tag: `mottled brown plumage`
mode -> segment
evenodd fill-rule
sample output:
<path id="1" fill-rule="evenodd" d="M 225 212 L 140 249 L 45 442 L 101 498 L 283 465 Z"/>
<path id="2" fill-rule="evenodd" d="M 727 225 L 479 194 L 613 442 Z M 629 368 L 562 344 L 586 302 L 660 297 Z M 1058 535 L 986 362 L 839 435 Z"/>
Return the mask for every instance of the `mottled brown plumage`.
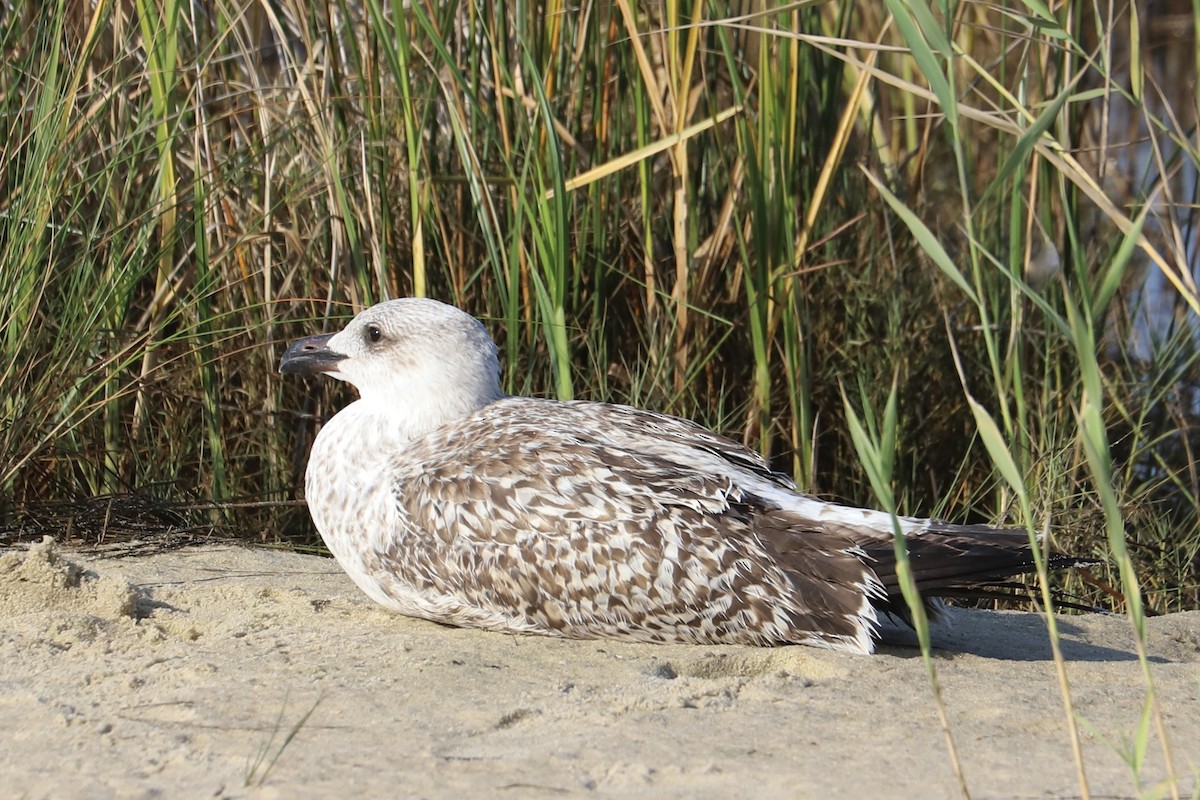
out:
<path id="1" fill-rule="evenodd" d="M 340 334 L 305 338 L 291 345 L 280 365 L 284 372 L 323 373 L 354 383 L 362 396 L 323 427 L 310 454 L 305 490 L 314 522 L 338 562 L 370 597 L 395 611 L 455 625 L 583 638 L 765 645 L 799 643 L 870 653 L 880 611 L 903 611 L 896 579 L 890 515 L 806 498 L 751 450 L 682 419 L 617 405 L 501 396 L 495 345 L 477 320 L 450 306 L 410 297 L 377 305 L 359 315 Z M 948 594 L 1023 571 L 1031 564 L 1026 533 L 901 517 L 918 583 L 929 595 Z"/>

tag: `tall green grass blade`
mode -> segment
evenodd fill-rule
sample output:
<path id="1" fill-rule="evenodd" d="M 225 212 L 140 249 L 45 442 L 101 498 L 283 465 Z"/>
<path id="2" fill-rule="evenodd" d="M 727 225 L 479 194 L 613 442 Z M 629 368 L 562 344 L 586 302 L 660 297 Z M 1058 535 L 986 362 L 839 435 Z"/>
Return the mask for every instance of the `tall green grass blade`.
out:
<path id="1" fill-rule="evenodd" d="M 1154 206 L 1152 198 L 1134 218 L 1132 228 L 1124 234 L 1115 254 L 1103 271 L 1100 284 L 1091 303 L 1091 318 L 1102 319 L 1112 300 L 1123 281 L 1133 256 L 1136 251 L 1149 210 Z"/>
<path id="2" fill-rule="evenodd" d="M 1068 92 L 1064 91 L 1058 94 L 1041 112 L 1016 141 L 991 182 L 989 189 L 1002 187 L 1008 184 L 1019 166 L 1026 162 L 1037 144 L 1046 133 L 1059 119 L 1063 108 L 1071 97 Z M 986 192 L 979 202 L 984 202 L 989 198 Z"/>
<path id="3" fill-rule="evenodd" d="M 842 398 L 850 435 L 859 458 L 869 478 L 879 505 L 893 517 L 893 539 L 899 585 L 909 611 L 911 623 L 916 632 L 949 755 L 963 796 L 970 797 L 946 713 L 936 669 L 932 659 L 929 625 L 924 602 L 915 582 L 905 540 L 899 524 L 889 468 L 892 463 L 892 455 L 883 451 L 884 442 L 896 442 L 896 419 L 894 410 L 896 386 L 893 382 L 884 414 L 884 426 L 873 435 L 870 422 L 864 424 L 843 391 Z M 874 417 L 869 413 L 868 420 Z"/>
<path id="4" fill-rule="evenodd" d="M 542 117 L 546 157 L 543 162 L 548 175 L 537 177 L 553 186 L 553 197 L 537 204 L 534 231 L 538 268 L 534 273 L 547 343 L 550 351 L 557 396 L 561 401 L 573 399 L 571 355 L 567 334 L 566 317 L 567 289 L 571 282 L 567 219 L 570 196 L 566 193 L 564 171 L 560 156 L 560 144 L 555 133 L 552 114 L 536 66 L 527 53 L 524 64 L 531 75 Z"/>
<path id="5" fill-rule="evenodd" d="M 886 5 L 892 16 L 921 73 L 938 99 L 939 104 L 953 135 L 958 129 L 957 116 L 958 100 L 939 61 L 949 58 L 951 54 L 949 43 L 927 6 L 920 0 L 887 0 Z"/>
<path id="6" fill-rule="evenodd" d="M 980 301 L 975 289 L 959 269 L 934 234 L 916 214 L 888 189 L 881 180 L 864 168 L 863 172 L 891 209 L 905 224 L 921 248 L 940 270 L 958 286 L 972 303 L 978 305 Z"/>
<path id="7" fill-rule="evenodd" d="M 1141 588 L 1126 541 L 1126 530 L 1113 482 L 1112 458 L 1102 413 L 1103 385 L 1091 322 L 1070 298 L 1066 297 L 1066 308 L 1072 327 L 1083 387 L 1083 391 L 1077 411 L 1080 439 L 1104 516 L 1108 544 L 1112 558 L 1118 569 L 1127 615 L 1133 631 L 1135 647 L 1142 670 L 1147 692 L 1146 701 L 1152 708 L 1159 741 L 1170 776 L 1172 786 L 1176 785 L 1174 766 L 1161 710 L 1155 701 L 1155 687 L 1147 654 L 1145 618 Z"/>
<path id="8" fill-rule="evenodd" d="M 977 432 L 991 459 L 1008 486 L 1015 494 L 1021 507 L 1022 519 L 1031 519 L 1031 508 L 1025 480 L 1020 471 L 999 428 L 992 417 L 983 406 L 968 394 L 967 399 L 973 416 Z"/>

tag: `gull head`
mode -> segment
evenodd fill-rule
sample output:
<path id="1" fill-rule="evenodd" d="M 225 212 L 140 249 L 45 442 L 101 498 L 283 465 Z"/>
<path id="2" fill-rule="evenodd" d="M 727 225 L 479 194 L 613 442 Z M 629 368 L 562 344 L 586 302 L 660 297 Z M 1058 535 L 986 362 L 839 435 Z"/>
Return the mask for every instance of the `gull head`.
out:
<path id="1" fill-rule="evenodd" d="M 408 418 L 410 428 L 429 428 L 471 412 L 499 398 L 499 365 L 495 344 L 483 325 L 475 318 L 452 306 L 427 298 L 402 298 L 377 304 L 359 313 L 341 332 L 305 337 L 292 343 L 282 357 L 279 368 L 282 373 L 303 374 L 323 374 L 353 384 L 366 404 L 381 405 Z"/>

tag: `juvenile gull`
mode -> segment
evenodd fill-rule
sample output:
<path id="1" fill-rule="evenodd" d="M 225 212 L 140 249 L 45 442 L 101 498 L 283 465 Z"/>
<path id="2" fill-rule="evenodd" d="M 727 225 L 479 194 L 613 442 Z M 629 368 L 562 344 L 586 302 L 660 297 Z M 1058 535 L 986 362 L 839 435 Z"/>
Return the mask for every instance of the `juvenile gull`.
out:
<path id="1" fill-rule="evenodd" d="M 284 373 L 325 374 L 354 385 L 361 396 L 326 423 L 313 444 L 306 474 L 306 496 L 312 517 L 328 548 L 357 585 L 377 603 L 404 614 L 459 626 L 582 638 L 765 645 L 800 643 L 859 653 L 872 653 L 880 613 L 904 613 L 893 548 L 892 518 L 886 513 L 837 505 L 799 494 L 788 477 L 772 471 L 757 453 L 686 420 L 620 405 L 503 396 L 496 347 L 479 320 L 451 306 L 427 299 L 407 298 L 381 303 L 360 313 L 342 332 L 302 338 L 288 348 L 279 367 Z M 956 594 L 1028 570 L 1033 563 L 1026 532 L 900 517 L 916 581 L 926 598 Z M 1076 560 L 1055 555 L 1051 567 L 1070 566 Z"/>

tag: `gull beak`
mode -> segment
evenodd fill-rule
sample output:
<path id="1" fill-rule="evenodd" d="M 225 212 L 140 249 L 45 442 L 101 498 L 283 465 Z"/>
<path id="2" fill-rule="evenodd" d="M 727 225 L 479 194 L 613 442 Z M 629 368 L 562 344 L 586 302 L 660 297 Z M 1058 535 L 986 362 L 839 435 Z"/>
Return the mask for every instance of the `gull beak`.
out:
<path id="1" fill-rule="evenodd" d="M 280 373 L 309 375 L 338 372 L 338 363 L 348 357 L 344 354 L 328 349 L 327 343 L 335 334 L 329 333 L 301 338 L 293 342 L 283 354 L 279 367 Z"/>

